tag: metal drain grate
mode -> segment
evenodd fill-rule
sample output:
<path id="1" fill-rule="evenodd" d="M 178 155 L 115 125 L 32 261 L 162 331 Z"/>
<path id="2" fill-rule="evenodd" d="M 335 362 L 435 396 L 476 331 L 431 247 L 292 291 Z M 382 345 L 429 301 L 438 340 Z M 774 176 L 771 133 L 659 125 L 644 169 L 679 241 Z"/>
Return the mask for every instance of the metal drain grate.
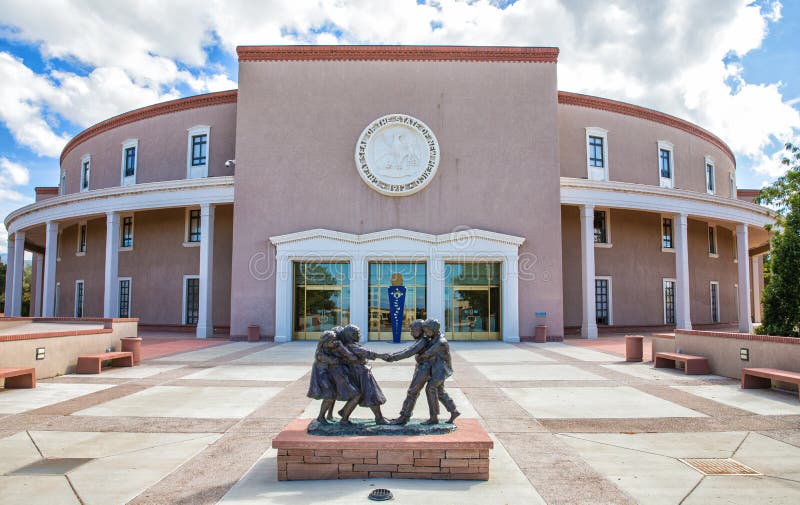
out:
<path id="1" fill-rule="evenodd" d="M 761 475 L 760 473 L 745 465 L 735 460 L 728 458 L 724 459 L 714 458 L 699 458 L 695 459 L 681 459 L 681 461 L 705 475 L 727 475 L 731 476 L 754 475 Z"/>

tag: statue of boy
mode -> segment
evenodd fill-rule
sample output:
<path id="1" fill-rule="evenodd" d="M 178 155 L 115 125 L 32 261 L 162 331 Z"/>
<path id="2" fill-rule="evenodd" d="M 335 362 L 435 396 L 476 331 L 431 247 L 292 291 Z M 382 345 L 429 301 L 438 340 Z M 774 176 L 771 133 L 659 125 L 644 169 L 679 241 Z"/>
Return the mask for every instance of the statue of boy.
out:
<path id="1" fill-rule="evenodd" d="M 410 332 L 416 342 L 402 351 L 389 355 L 388 361 L 397 361 L 414 355 L 417 363 L 414 374 L 399 416 L 392 424 L 402 425 L 407 424 L 411 417 L 417 399 L 421 391 L 425 387 L 429 410 L 429 419 L 422 424 L 438 424 L 439 402 L 443 404 L 451 415 L 447 422 L 452 423 L 460 414 L 454 402 L 444 389 L 444 381 L 452 375 L 452 369 L 449 345 L 439 331 L 440 327 L 439 322 L 434 319 L 423 320 L 415 320 L 410 325 Z"/>

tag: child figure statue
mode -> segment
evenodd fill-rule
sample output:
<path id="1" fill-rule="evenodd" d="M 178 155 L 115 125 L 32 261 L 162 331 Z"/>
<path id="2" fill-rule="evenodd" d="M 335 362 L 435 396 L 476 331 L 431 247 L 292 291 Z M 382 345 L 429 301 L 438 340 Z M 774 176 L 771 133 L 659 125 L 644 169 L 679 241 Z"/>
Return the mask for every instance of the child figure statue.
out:
<path id="1" fill-rule="evenodd" d="M 360 396 L 358 389 L 352 384 L 348 364 L 357 362 L 358 358 L 347 349 L 338 337 L 336 329 L 322 332 L 316 349 L 314 362 L 312 368 L 309 388 L 307 396 L 314 399 L 322 400 L 319 414 L 316 420 L 322 424 L 328 424 L 333 418 L 333 408 L 336 401 L 349 401 Z"/>

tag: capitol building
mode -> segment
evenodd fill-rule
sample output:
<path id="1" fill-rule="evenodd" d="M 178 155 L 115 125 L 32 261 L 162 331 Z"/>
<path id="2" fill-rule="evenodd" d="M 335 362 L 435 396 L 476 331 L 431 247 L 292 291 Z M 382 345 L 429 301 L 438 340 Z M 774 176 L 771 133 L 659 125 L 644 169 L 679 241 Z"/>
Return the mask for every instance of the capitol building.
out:
<path id="1" fill-rule="evenodd" d="M 136 317 L 141 328 L 192 330 L 201 339 L 217 333 L 240 337 L 256 324 L 262 336 L 280 341 L 318 338 L 320 331 L 349 323 L 359 325 L 366 340 L 392 340 L 388 286 L 405 285 L 404 325 L 417 318 L 438 318 L 448 339 L 517 341 L 533 337 L 536 326 L 546 326 L 550 338 L 638 328 L 701 328 L 706 325 L 735 325 L 747 332 L 759 320 L 763 254 L 769 251 L 770 212 L 752 202 L 753 192 L 736 190 L 736 161 L 729 146 L 701 126 L 637 105 L 557 90 L 558 49 L 532 47 L 313 46 L 239 46 L 239 89 L 178 99 L 127 112 L 89 127 L 70 140 L 60 156 L 59 186 L 36 188 L 36 202 L 18 209 L 4 219 L 9 235 L 6 315 L 21 314 L 23 252 L 33 252 L 31 315 L 50 317 Z"/>

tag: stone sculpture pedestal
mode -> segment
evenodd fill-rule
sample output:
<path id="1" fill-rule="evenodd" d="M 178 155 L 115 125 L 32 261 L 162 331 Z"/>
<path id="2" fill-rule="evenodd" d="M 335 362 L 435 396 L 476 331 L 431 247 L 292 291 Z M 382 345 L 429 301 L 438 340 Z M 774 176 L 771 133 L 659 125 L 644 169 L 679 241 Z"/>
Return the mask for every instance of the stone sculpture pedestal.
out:
<path id="1" fill-rule="evenodd" d="M 365 478 L 403 478 L 469 480 L 489 480 L 489 453 L 494 443 L 477 419 L 456 419 L 457 429 L 450 433 L 438 435 L 317 436 L 307 433 L 309 419 L 298 419 L 291 422 L 272 442 L 272 447 L 278 450 L 277 470 L 279 480 L 307 480 Z"/>

